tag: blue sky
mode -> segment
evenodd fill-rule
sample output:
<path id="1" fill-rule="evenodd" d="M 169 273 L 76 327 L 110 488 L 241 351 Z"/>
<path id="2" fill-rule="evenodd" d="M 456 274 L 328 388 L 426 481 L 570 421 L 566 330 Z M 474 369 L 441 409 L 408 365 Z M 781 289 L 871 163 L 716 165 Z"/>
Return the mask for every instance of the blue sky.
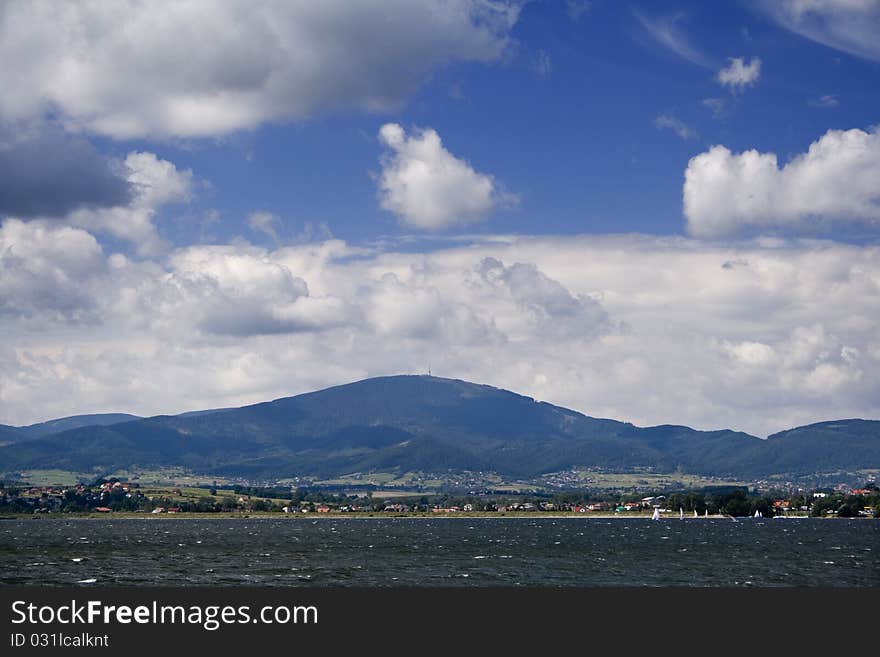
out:
<path id="1" fill-rule="evenodd" d="M 325 223 L 333 235 L 356 243 L 411 232 L 377 204 L 374 176 L 379 168 L 378 127 L 391 120 L 407 127 L 434 127 L 447 148 L 479 171 L 489 172 L 521 201 L 469 227 L 472 231 L 562 234 L 624 232 L 685 234 L 681 197 L 682 176 L 689 158 L 717 143 L 737 152 L 750 149 L 775 152 L 783 163 L 804 150 L 829 129 L 867 128 L 876 122 L 880 100 L 879 63 L 845 53 L 786 31 L 747 3 L 594 3 L 574 21 L 565 2 L 534 2 L 525 5 L 511 33 L 514 42 L 508 55 L 497 63 L 459 63 L 434 69 L 417 91 L 396 110 L 376 113 L 342 110 L 291 123 L 267 124 L 220 138 L 167 143 L 139 140 L 105 145 L 123 154 L 130 149 L 149 149 L 210 182 L 212 188 L 200 191 L 188 209 L 195 215 L 217 209 L 221 219 L 209 232 L 220 240 L 247 233 L 246 217 L 255 210 L 271 211 L 282 220 L 284 235 L 300 235 L 306 222 Z M 717 83 L 717 74 L 729 57 L 761 58 L 761 79 L 738 93 Z M 705 66 L 689 61 L 652 37 L 638 17 L 662 24 L 672 21 L 682 41 L 706 58 Z M 166 212 L 165 233 L 182 243 L 199 241 L 202 229 L 176 220 L 179 208 Z M 695 136 L 685 139 L 654 124 L 660 115 L 680 120 Z M 718 116 L 703 101 L 716 98 L 724 104 Z"/>
<path id="2" fill-rule="evenodd" d="M 682 423 L 703 429 L 731 427 L 760 435 L 819 420 L 880 415 L 880 0 L 809 0 L 689 2 L 422 0 L 179 2 L 58 3 L 11 0 L 0 19 L 0 291 L 0 424 L 20 424 L 85 412 L 167 413 L 256 402 L 377 375 L 426 372 L 495 385 L 585 412 L 642 424 Z"/>

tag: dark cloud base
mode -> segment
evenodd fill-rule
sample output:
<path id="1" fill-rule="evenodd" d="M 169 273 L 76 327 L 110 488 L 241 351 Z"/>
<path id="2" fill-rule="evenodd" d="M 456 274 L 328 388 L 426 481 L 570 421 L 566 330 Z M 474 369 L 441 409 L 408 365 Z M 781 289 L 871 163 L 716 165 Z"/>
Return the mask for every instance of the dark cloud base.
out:
<path id="1" fill-rule="evenodd" d="M 131 185 L 114 166 L 112 161 L 101 154 L 88 142 L 81 138 L 67 136 L 58 129 L 44 127 L 35 132 L 31 130 L 18 135 L 12 126 L 0 127 L 0 214 L 23 218 L 46 217 L 62 217 L 74 210 L 85 207 L 110 207 L 128 204 L 132 196 Z"/>

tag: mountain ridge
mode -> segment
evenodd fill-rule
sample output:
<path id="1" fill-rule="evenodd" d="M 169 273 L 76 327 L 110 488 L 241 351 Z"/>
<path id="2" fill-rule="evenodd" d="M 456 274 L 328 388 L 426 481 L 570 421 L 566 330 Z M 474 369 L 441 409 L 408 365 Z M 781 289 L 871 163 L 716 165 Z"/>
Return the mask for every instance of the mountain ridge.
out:
<path id="1" fill-rule="evenodd" d="M 126 413 L 97 413 L 95 414 L 85 414 L 62 417 L 22 426 L 0 425 L 0 442 L 14 442 L 42 437 L 70 429 L 92 426 L 106 426 L 130 420 L 143 419 L 143 417 Z"/>
<path id="2" fill-rule="evenodd" d="M 880 421 L 858 419 L 833 420 L 788 429 L 764 439 L 728 429 L 701 431 L 682 425 L 642 427 L 612 419 L 598 418 L 492 386 L 423 375 L 403 375 L 373 378 L 245 406 L 143 418 L 119 414 L 123 421 L 70 428 L 0 446 L 0 472 L 30 468 L 86 471 L 177 466 L 215 475 L 253 477 L 334 476 L 357 471 L 491 471 L 514 477 L 530 477 L 578 466 L 624 471 L 646 468 L 658 472 L 686 472 L 700 475 L 749 477 L 810 472 L 828 468 L 853 469 L 880 467 Z"/>

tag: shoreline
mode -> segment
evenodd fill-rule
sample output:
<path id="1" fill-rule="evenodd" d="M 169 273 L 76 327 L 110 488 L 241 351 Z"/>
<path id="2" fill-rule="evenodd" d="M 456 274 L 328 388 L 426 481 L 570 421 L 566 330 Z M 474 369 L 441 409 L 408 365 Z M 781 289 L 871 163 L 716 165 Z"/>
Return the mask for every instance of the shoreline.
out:
<path id="1" fill-rule="evenodd" d="M 651 514 L 568 513 L 538 512 L 467 512 L 445 513 L 304 513 L 288 514 L 273 512 L 239 513 L 174 513 L 150 514 L 125 512 L 102 513 L 12 514 L 0 516 L 0 521 L 17 520 L 55 521 L 62 520 L 144 520 L 155 521 L 203 519 L 224 520 L 284 519 L 289 521 L 322 520 L 419 519 L 581 519 L 607 520 L 611 519 L 634 520 L 638 519 L 652 520 Z M 756 519 L 750 516 L 736 517 L 718 514 L 714 515 L 682 518 L 672 514 L 659 519 L 666 521 L 724 520 L 747 521 Z M 789 520 L 811 519 L 811 516 L 773 516 L 757 520 L 772 520 L 778 518 Z M 838 519 L 834 517 L 815 517 L 821 520 Z M 842 519 L 872 520 L 872 518 L 844 518 Z"/>

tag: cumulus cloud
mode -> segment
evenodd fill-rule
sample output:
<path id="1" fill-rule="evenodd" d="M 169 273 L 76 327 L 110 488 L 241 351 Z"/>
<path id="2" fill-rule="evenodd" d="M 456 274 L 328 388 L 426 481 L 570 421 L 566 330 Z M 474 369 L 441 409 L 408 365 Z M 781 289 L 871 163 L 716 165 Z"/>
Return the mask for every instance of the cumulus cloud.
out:
<path id="1" fill-rule="evenodd" d="M 40 316 L 43 322 L 95 322 L 99 316 L 99 303 L 89 282 L 106 272 L 107 264 L 101 247 L 93 236 L 82 230 L 40 221 L 28 222 L 8 218 L 0 227 L 0 316 L 30 318 Z"/>
<path id="2" fill-rule="evenodd" d="M 737 361 L 748 366 L 762 367 L 774 365 L 776 359 L 776 351 L 770 346 L 761 342 L 747 341 L 736 343 L 724 343 L 724 349 Z"/>
<path id="3" fill-rule="evenodd" d="M 533 263 L 516 263 L 508 267 L 495 257 L 483 258 L 477 268 L 480 275 L 490 285 L 505 290 L 520 309 L 530 316 L 532 325 L 526 327 L 529 333 L 543 333 L 548 336 L 591 339 L 609 329 L 609 319 L 607 313 L 600 303 L 586 295 L 575 296 L 558 281 L 547 276 Z"/>
<path id="4" fill-rule="evenodd" d="M 484 319 L 467 303 L 462 303 L 453 295 L 442 292 L 437 285 L 410 269 L 399 275 L 393 272 L 386 272 L 371 284 L 364 305 L 364 311 L 369 324 L 377 334 L 410 342 L 417 341 L 424 345 L 453 343 L 459 347 L 484 345 L 503 339 L 490 320 Z"/>
<path id="5" fill-rule="evenodd" d="M 135 244 L 138 253 L 147 256 L 154 256 L 168 248 L 157 231 L 154 220 L 162 207 L 170 204 L 187 202 L 191 197 L 193 185 L 193 172 L 189 170 L 178 170 L 174 164 L 148 152 L 130 152 L 124 162 L 126 179 L 133 190 L 133 196 L 127 204 L 106 208 L 85 208 L 74 211 L 67 216 L 72 224 L 94 231 L 104 232 Z"/>
<path id="6" fill-rule="evenodd" d="M 733 360 L 732 366 L 752 371 L 750 378 L 760 379 L 760 373 L 768 368 L 773 368 L 781 373 L 777 395 L 797 387 L 806 398 L 832 395 L 842 390 L 851 389 L 864 377 L 864 362 L 858 348 L 842 344 L 839 337 L 828 332 L 822 324 L 795 327 L 773 347 L 764 343 L 747 341 L 723 345 Z"/>
<path id="7" fill-rule="evenodd" d="M 646 236 L 490 237 L 443 249 L 363 250 L 337 240 L 271 249 L 245 244 L 181 249 L 160 260 L 134 260 L 104 251 L 86 231 L 52 222 L 6 221 L 0 230 L 0 332 L 0 422 L 17 424 L 78 412 L 120 410 L 149 414 L 256 402 L 376 375 L 426 371 L 500 386 L 591 414 L 647 424 L 674 422 L 705 428 L 728 426 L 761 434 L 826 418 L 880 416 L 880 344 L 876 329 L 880 316 L 880 251 L 877 247 L 779 239 L 747 241 L 727 246 L 680 238 Z"/>
<path id="8" fill-rule="evenodd" d="M 492 176 L 475 171 L 467 162 L 456 157 L 444 147 L 437 132 L 431 129 L 417 131 L 409 136 L 399 124 L 389 123 L 380 128 L 379 139 L 389 152 L 382 157 L 382 171 L 378 182 L 380 203 L 383 208 L 396 214 L 403 223 L 423 230 L 436 230 L 481 220 L 500 207 L 515 202 L 516 198 L 501 190 Z"/>
<path id="9" fill-rule="evenodd" d="M 738 92 L 743 90 L 748 86 L 754 85 L 760 78 L 762 61 L 758 57 L 753 57 L 747 65 L 744 58 L 728 58 L 728 65 L 720 70 L 717 75 L 717 80 L 721 85 L 729 87 L 734 92 Z"/>
<path id="10" fill-rule="evenodd" d="M 718 145 L 692 158 L 687 166 L 683 193 L 684 209 L 690 233 L 703 237 L 713 237 L 760 230 L 812 231 L 828 227 L 831 223 L 876 225 L 880 218 L 880 132 L 875 127 L 868 132 L 858 129 L 829 131 L 802 153 L 780 168 L 776 154 L 751 150 L 735 154 L 725 147 Z"/>
<path id="11" fill-rule="evenodd" d="M 880 0 L 763 0 L 758 6 L 781 26 L 803 37 L 843 52 L 880 63 L 880 40 L 877 36 L 880 32 Z"/>
<path id="12" fill-rule="evenodd" d="M 682 139 L 687 140 L 697 137 L 696 132 L 679 119 L 673 116 L 663 114 L 654 119 L 654 125 L 659 129 L 670 129 Z"/>
<path id="13" fill-rule="evenodd" d="M 172 3 L 125 1 L 111 3 L 83 2 L 58 3 L 38 1 L 6 3 L 0 15 L 0 82 L 0 116 L 12 120 L 52 113 L 71 130 L 85 130 L 119 139 L 147 137 L 207 137 L 255 127 L 262 122 L 306 118 L 318 112 L 354 109 L 380 112 L 400 105 L 436 67 L 459 61 L 494 62 L 511 46 L 509 33 L 518 18 L 519 4 L 478 0 L 371 0 L 356 2 L 329 2 L 258 0 L 246 3 L 219 3 L 190 0 Z"/>
<path id="14" fill-rule="evenodd" d="M 292 273 L 288 267 L 272 258 L 261 249 L 240 247 L 201 246 L 189 248 L 174 254 L 170 261 L 171 277 L 167 283 L 174 289 L 174 304 L 193 318 L 198 328 L 205 332 L 218 335 L 245 336 L 288 333 L 328 327 L 343 320 L 346 305 L 339 299 L 311 297 L 306 281 Z"/>
<path id="15" fill-rule="evenodd" d="M 128 180 L 136 188 L 138 200 L 143 204 L 152 207 L 156 207 L 170 203 L 188 201 L 192 192 L 192 184 L 193 174 L 191 170 L 178 170 L 172 162 L 158 158 L 155 154 L 148 152 L 130 152 L 126 158 L 125 163 L 128 173 Z"/>
<path id="16" fill-rule="evenodd" d="M 62 130 L 48 126 L 30 125 L 0 125 L 0 214 L 27 218 L 36 217 L 61 217 L 76 209 L 86 207 L 109 207 L 128 203 L 132 193 L 130 185 L 114 162 L 98 153 L 94 147 L 82 138 L 66 135 Z"/>

